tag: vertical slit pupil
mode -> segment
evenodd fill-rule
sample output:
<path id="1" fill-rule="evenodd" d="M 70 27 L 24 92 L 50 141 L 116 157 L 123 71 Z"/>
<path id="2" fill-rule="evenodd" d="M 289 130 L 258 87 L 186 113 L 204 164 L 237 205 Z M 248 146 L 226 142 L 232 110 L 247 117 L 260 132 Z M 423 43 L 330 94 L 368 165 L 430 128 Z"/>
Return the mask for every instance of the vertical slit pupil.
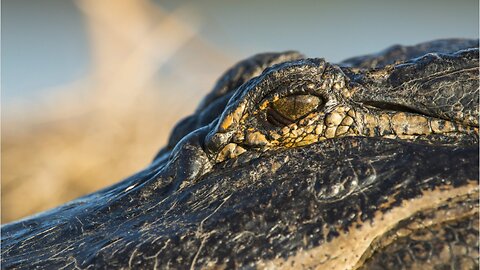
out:
<path id="1" fill-rule="evenodd" d="M 319 97 L 311 95 L 294 95 L 285 97 L 273 102 L 273 109 L 279 114 L 283 117 L 288 119 L 292 121 L 295 121 L 305 116 L 310 113 L 314 110 L 321 104 L 321 100 Z"/>

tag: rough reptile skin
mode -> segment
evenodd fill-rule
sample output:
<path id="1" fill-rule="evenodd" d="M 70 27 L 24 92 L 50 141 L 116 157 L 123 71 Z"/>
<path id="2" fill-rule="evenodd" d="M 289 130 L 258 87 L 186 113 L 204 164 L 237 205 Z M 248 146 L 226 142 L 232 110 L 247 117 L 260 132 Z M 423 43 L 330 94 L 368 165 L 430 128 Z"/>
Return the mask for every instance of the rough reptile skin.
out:
<path id="1" fill-rule="evenodd" d="M 449 40 L 433 41 L 413 46 L 395 46 L 375 55 L 352 58 L 336 65 L 319 58 L 307 58 L 296 52 L 272 53 L 256 55 L 239 63 L 224 74 L 193 115 L 178 123 L 167 144 L 146 169 L 114 185 L 35 216 L 2 226 L 1 269 L 479 269 L 478 212 L 479 155 L 478 150 L 479 74 L 478 40 Z"/>

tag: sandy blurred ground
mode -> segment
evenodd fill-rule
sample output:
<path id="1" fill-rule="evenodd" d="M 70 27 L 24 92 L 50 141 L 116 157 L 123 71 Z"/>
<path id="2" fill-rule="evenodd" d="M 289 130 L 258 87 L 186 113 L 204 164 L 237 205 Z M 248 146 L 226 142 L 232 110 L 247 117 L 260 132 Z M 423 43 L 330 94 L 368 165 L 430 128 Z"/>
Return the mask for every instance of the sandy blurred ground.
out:
<path id="1" fill-rule="evenodd" d="M 81 0 L 76 2 L 85 17 L 95 67 L 86 78 L 61 87 L 51 95 L 35 101 L 35 105 L 26 110 L 24 106 L 10 107 L 8 113 L 2 116 L 2 224 L 48 209 L 116 182 L 143 168 L 151 161 L 155 154 L 166 142 L 171 129 L 178 120 L 191 113 L 204 95 L 213 85 L 217 77 L 234 62 L 233 58 L 221 52 L 198 35 L 193 23 L 196 14 L 186 5 L 180 6 L 173 11 L 167 12 L 145 0 Z M 168 76 L 158 75 L 158 70 L 167 65 L 170 70 Z M 190 24 L 182 23 L 181 17 L 189 17 Z"/>

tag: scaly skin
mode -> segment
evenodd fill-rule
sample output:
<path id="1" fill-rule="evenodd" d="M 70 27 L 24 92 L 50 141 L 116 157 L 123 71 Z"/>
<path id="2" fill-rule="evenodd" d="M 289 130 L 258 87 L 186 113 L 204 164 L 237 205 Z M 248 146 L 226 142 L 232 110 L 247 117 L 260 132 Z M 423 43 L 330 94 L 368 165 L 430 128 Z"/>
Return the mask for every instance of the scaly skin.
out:
<path id="1" fill-rule="evenodd" d="M 303 146 L 333 138 L 345 136 L 362 136 L 412 140 L 422 140 L 454 143 L 465 139 L 477 141 L 478 129 L 478 50 L 473 49 L 447 55 L 432 54 L 402 64 L 385 67 L 379 70 L 354 70 L 330 64 L 321 59 L 307 59 L 277 65 L 267 70 L 260 76 L 239 88 L 227 106 L 211 136 L 207 136 L 207 148 L 217 155 L 216 160 L 223 161 L 227 158 L 232 158 L 252 147 L 263 150 Z M 280 112 L 278 106 L 284 106 L 292 97 L 315 100 L 315 106 L 307 110 L 299 120 L 294 121 Z M 308 101 L 301 106 L 312 105 L 312 100 Z"/>
<path id="2" fill-rule="evenodd" d="M 238 64 L 226 73 L 193 115 L 180 122 L 174 130 L 169 142 L 148 168 L 117 184 L 44 213 L 2 227 L 2 269 L 50 268 L 55 269 L 170 269 L 253 269 L 474 269 L 478 268 L 478 57 L 478 41 L 444 40 L 411 47 L 396 47 L 377 55 L 354 58 L 337 65 L 318 59 L 307 59 L 295 52 L 257 55 Z"/>

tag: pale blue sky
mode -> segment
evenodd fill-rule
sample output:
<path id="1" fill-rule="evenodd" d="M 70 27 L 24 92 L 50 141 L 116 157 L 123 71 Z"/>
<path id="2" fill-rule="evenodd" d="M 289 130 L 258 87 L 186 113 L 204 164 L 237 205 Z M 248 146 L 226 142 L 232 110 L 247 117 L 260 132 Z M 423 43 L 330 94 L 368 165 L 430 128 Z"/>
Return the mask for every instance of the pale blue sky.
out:
<path id="1" fill-rule="evenodd" d="M 233 1 L 217 0 L 213 1 L 197 0 L 189 4 L 201 18 L 200 33 L 215 46 L 240 58 L 264 51 L 298 50 L 312 57 L 322 57 L 334 62 L 356 55 L 375 52 L 395 43 L 412 44 L 438 38 L 455 37 L 478 38 L 479 34 L 478 17 L 478 0 L 453 1 L 439 0 L 415 1 L 387 1 L 383 0 L 349 1 Z M 2 0 L 2 96 L 4 102 L 20 97 L 30 98 L 41 93 L 46 89 L 80 79 L 87 74 L 91 63 L 87 37 L 81 15 L 72 1 L 58 0 Z M 186 2 L 177 0 L 160 1 L 154 1 L 167 9 L 173 9 Z"/>

